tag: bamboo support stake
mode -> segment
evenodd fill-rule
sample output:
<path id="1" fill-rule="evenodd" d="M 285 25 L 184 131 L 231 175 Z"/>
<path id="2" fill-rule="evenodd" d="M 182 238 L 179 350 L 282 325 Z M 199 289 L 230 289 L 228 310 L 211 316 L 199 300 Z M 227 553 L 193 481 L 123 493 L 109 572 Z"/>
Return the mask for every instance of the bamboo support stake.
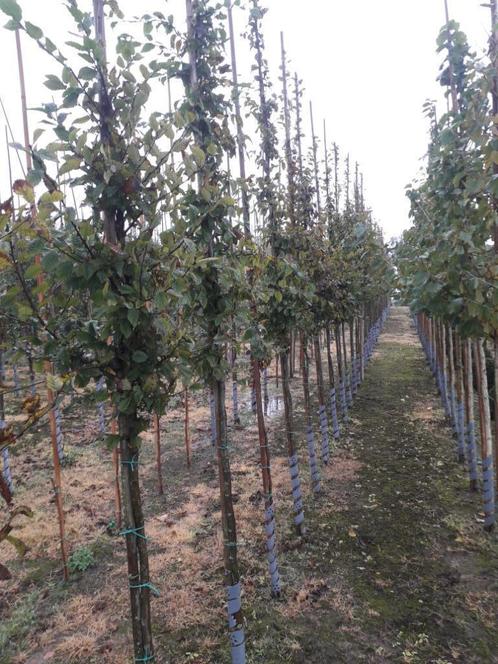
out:
<path id="1" fill-rule="evenodd" d="M 59 527 L 59 536 L 64 580 L 68 581 L 69 575 L 67 545 L 65 535 L 65 518 L 63 506 L 62 481 L 61 467 L 57 442 L 57 426 L 54 408 L 55 404 L 55 394 L 49 387 L 47 382 L 46 390 L 48 403 L 52 405 L 48 413 L 50 432 L 54 475 L 52 480 Z M 15 30 L 15 34 L 21 98 L 23 129 L 27 171 L 31 170 L 32 166 L 28 117 L 23 59 L 19 30 Z M 48 360 L 43 363 L 47 376 L 52 374 L 52 367 Z M 37 285 L 41 286 L 44 282 L 44 276 L 41 271 L 37 276 Z M 39 291 L 38 300 L 40 307 L 45 303 L 43 293 Z M 35 257 L 35 264 L 41 265 L 40 255 Z M 32 205 L 32 215 L 36 218 L 36 209 Z"/>
<path id="2" fill-rule="evenodd" d="M 456 86 L 455 87 L 454 70 L 453 65 L 450 57 L 449 67 L 450 85 L 452 105 L 452 109 L 455 114 L 458 110 L 458 102 Z M 446 25 L 449 26 L 450 20 L 448 4 L 448 0 L 444 0 L 445 11 Z M 449 49 L 451 44 L 448 44 Z"/>
<path id="3" fill-rule="evenodd" d="M 493 68 L 492 86 L 491 90 L 493 117 L 492 134 L 495 141 L 498 140 L 498 15 L 497 0 L 490 0 L 491 22 L 490 56 Z M 495 385 L 494 398 L 494 443 L 496 489 L 498 492 L 498 330 L 494 330 L 494 381 Z M 493 207 L 495 213 L 493 231 L 493 240 L 495 260 L 498 258 L 498 196 L 495 194 L 492 199 Z M 498 163 L 493 159 L 493 175 L 498 179 Z"/>
<path id="4" fill-rule="evenodd" d="M 320 190 L 319 173 L 317 153 L 317 140 L 315 132 L 314 125 L 313 106 L 310 100 L 309 107 L 311 128 L 312 142 L 312 149 L 314 169 L 315 180 L 316 196 L 317 210 L 318 214 L 318 219 L 320 219 L 321 211 L 321 197 Z"/>
<path id="5" fill-rule="evenodd" d="M 188 388 L 185 388 L 184 393 L 184 440 L 186 453 L 187 465 L 189 469 L 191 466 L 191 446 L 190 431 L 189 408 L 189 393 Z"/>
<path id="6" fill-rule="evenodd" d="M 158 491 L 158 495 L 164 495 L 163 481 L 162 476 L 162 469 L 161 446 L 161 440 L 160 419 L 159 415 L 155 412 L 153 417 L 154 423 L 154 434 L 156 454 L 156 467 L 157 471 Z"/>
<path id="7" fill-rule="evenodd" d="M 121 500 L 120 477 L 120 455 L 119 446 L 114 446 L 112 457 L 114 476 L 114 494 L 115 514 L 116 528 L 121 531 L 122 523 L 122 511 Z M 118 425 L 115 413 L 113 415 L 111 422 L 111 432 L 115 437 L 118 433 Z"/>

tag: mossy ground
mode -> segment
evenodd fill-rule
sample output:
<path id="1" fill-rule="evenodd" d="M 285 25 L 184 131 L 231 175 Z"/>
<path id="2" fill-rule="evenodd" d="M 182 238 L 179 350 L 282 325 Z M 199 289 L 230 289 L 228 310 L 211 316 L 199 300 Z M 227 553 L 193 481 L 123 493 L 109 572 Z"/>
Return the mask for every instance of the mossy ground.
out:
<path id="1" fill-rule="evenodd" d="M 329 467 L 322 469 L 323 493 L 315 500 L 310 494 L 302 428 L 297 424 L 308 531 L 306 542 L 297 541 L 291 526 L 285 450 L 280 412 L 270 420 L 277 512 L 280 570 L 285 589 L 280 601 L 271 601 L 268 593 L 261 525 L 261 505 L 253 416 L 244 411 L 242 431 L 233 430 L 234 483 L 241 550 L 249 664 L 321 664 L 367 662 L 462 664 L 498 662 L 498 629 L 496 611 L 498 588 L 498 547 L 496 534 L 484 535 L 479 518 L 480 495 L 468 493 L 465 471 L 455 460 L 455 445 L 441 410 L 433 381 L 405 309 L 394 309 L 351 412 L 351 422 L 335 449 Z M 95 555 L 95 567 L 75 576 L 65 587 L 54 569 L 55 548 L 39 548 L 23 562 L 8 563 L 16 578 L 1 594 L 0 664 L 51 662 L 124 664 L 129 658 L 126 587 L 122 542 L 105 529 L 112 517 L 112 494 L 96 472 L 106 453 L 92 443 L 76 449 L 75 465 L 64 471 L 70 493 L 68 520 L 79 518 L 84 534 L 72 544 L 90 544 Z M 154 603 L 157 662 L 164 664 L 228 664 L 229 658 L 225 629 L 216 473 L 203 423 L 193 426 L 198 433 L 192 471 L 185 473 L 179 411 L 168 417 L 165 472 L 166 497 L 156 496 L 152 449 L 144 450 L 144 488 L 154 581 L 163 593 Z M 37 474 L 32 487 L 25 487 L 23 498 L 30 499 L 45 486 Z M 300 410 L 300 377 L 295 377 L 293 387 L 298 423 Z M 91 484 L 81 479 L 81 467 L 90 471 Z M 98 509 L 95 496 L 108 500 L 106 509 Z M 207 418 L 199 406 L 199 422 Z"/>

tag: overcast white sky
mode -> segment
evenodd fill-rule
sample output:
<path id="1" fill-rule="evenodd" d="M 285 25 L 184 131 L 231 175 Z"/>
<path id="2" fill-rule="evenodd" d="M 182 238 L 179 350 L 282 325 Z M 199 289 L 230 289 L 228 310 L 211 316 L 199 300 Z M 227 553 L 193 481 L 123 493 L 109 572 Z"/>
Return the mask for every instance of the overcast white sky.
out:
<path id="1" fill-rule="evenodd" d="M 403 189 L 418 172 L 427 142 L 427 125 L 422 113 L 422 104 L 428 98 L 441 98 L 441 89 L 435 81 L 440 60 L 435 51 L 435 39 L 444 20 L 444 0 L 305 0 L 262 0 L 269 10 L 265 22 L 268 60 L 276 78 L 278 74 L 280 44 L 279 33 L 284 30 L 288 55 L 304 82 L 306 90 L 305 109 L 309 98 L 313 100 L 317 127 L 326 117 L 329 139 L 338 142 L 343 152 L 350 152 L 352 160 L 358 160 L 364 174 L 368 201 L 385 232 L 386 239 L 399 234 L 408 224 L 408 207 Z M 0 31 L 1 95 L 17 140 L 22 140 L 14 33 Z M 67 39 L 68 22 L 62 0 L 18 0 L 27 19 L 38 25 L 58 44 Z M 481 0 L 449 0 L 451 14 L 467 33 L 472 46 L 480 53 L 485 49 L 489 31 L 489 10 L 481 7 Z M 42 84 L 45 73 L 57 73 L 50 61 L 35 46 L 23 39 L 29 107 L 50 100 L 52 94 Z M 177 14 L 182 19 L 184 3 L 179 0 L 120 0 L 120 7 L 130 16 L 155 9 Z M 6 198 L 8 184 L 6 159 L 1 159 L 0 195 Z M 31 113 L 31 133 L 36 127 L 38 114 Z M 3 131 L 0 137 L 0 153 L 5 154 Z M 82 8 L 91 6 L 91 0 L 79 0 Z M 245 45 L 240 39 L 243 71 Z M 5 120 L 0 116 L 0 127 Z M 17 159 L 12 155 L 14 167 Z"/>

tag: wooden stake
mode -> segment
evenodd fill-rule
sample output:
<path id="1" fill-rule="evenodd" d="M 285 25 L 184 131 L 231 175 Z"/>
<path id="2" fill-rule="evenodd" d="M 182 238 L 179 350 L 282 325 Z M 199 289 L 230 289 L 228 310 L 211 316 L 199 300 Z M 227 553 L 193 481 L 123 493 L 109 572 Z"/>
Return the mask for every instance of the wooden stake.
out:
<path id="1" fill-rule="evenodd" d="M 232 0 L 226 0 L 230 40 L 231 65 L 232 71 L 233 95 L 237 132 L 236 136 L 237 140 L 237 147 L 241 185 L 241 195 L 243 222 L 245 236 L 248 238 L 251 236 L 249 199 L 246 180 L 245 155 L 245 142 L 240 102 L 240 92 L 238 78 L 234 28 L 233 23 L 232 4 Z"/>
<path id="2" fill-rule="evenodd" d="M 113 450 L 112 458 L 114 473 L 114 491 L 115 513 L 116 528 L 121 531 L 122 525 L 122 513 L 121 500 L 120 477 L 120 462 L 119 447 L 115 446 Z M 118 434 L 118 425 L 115 413 L 114 411 L 111 423 L 111 432 L 114 436 Z"/>
<path id="3" fill-rule="evenodd" d="M 498 15 L 497 0 L 490 0 L 491 20 L 490 57 L 493 68 L 492 86 L 491 90 L 493 117 L 492 131 L 494 140 L 498 140 Z M 494 380 L 495 384 L 494 403 L 494 442 L 495 464 L 495 475 L 497 490 L 498 492 L 498 330 L 494 330 Z M 494 212 L 495 212 L 493 232 L 493 238 L 495 258 L 498 257 L 498 196 L 495 194 L 492 199 Z M 493 159 L 493 175 L 498 179 L 498 163 Z"/>
<path id="4" fill-rule="evenodd" d="M 295 170 L 294 161 L 292 157 L 291 132 L 290 112 L 288 96 L 288 92 L 286 55 L 284 41 L 284 35 L 282 31 L 280 34 L 281 46 L 281 63 L 284 111 L 285 139 L 285 154 L 288 178 L 289 209 L 288 213 L 291 224 L 296 224 L 295 199 Z"/>
<path id="5" fill-rule="evenodd" d="M 184 393 L 184 438 L 186 454 L 187 463 L 187 467 L 190 468 L 191 466 L 191 445 L 190 436 L 189 413 L 189 393 L 188 388 L 185 388 Z"/>
<path id="6" fill-rule="evenodd" d="M 162 474 L 161 444 L 160 416 L 155 412 L 153 417 L 154 421 L 154 433 L 156 453 L 156 463 L 158 486 L 158 494 L 162 496 L 164 492 Z"/>
<path id="7" fill-rule="evenodd" d="M 60 546 L 64 581 L 69 579 L 67 546 L 65 536 L 65 517 L 63 507 L 62 480 L 60 461 L 57 444 L 57 427 L 54 410 L 55 402 L 55 395 L 46 383 L 47 400 L 51 407 L 48 413 L 51 441 L 53 466 L 54 475 L 52 480 L 59 527 Z M 31 170 L 32 165 L 29 129 L 24 71 L 21 42 L 18 29 L 15 33 L 21 97 L 21 102 L 24 138 L 27 171 Z M 44 361 L 44 369 L 47 376 L 52 374 L 52 367 L 50 361 Z M 41 286 L 44 282 L 44 276 L 41 271 L 37 276 L 37 285 Z M 40 307 L 44 304 L 44 293 L 39 291 L 38 300 Z M 41 265 L 41 259 L 39 255 L 35 258 L 36 265 Z M 36 209 L 33 204 L 32 209 L 33 218 L 36 218 Z"/>
<path id="8" fill-rule="evenodd" d="M 454 72 L 453 65 L 451 61 L 451 45 L 448 41 L 449 59 L 449 66 L 450 88 L 452 104 L 452 109 L 454 113 L 458 113 L 458 103 L 457 92 L 455 82 Z M 450 20 L 448 4 L 448 0 L 444 0 L 446 23 L 448 27 Z"/>

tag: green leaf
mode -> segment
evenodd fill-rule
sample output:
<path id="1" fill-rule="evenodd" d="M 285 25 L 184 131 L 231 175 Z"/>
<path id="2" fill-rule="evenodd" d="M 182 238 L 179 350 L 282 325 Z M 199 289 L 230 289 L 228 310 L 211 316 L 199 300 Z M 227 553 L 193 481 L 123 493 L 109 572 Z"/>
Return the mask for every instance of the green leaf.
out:
<path id="1" fill-rule="evenodd" d="M 43 268 L 48 272 L 53 272 L 59 263 L 60 257 L 57 251 L 50 251 L 43 256 L 42 261 Z"/>
<path id="2" fill-rule="evenodd" d="M 138 350 L 133 352 L 132 358 L 135 363 L 143 363 L 147 361 L 148 357 L 146 353 L 142 351 Z"/>
<path id="3" fill-rule="evenodd" d="M 26 20 L 25 25 L 26 31 L 30 37 L 37 40 L 41 39 L 43 36 L 43 31 L 37 26 L 27 21 Z"/>
<path id="4" fill-rule="evenodd" d="M 81 160 L 78 158 L 69 158 L 61 167 L 59 171 L 59 175 L 63 175 L 79 168 L 81 164 Z"/>
<path id="5" fill-rule="evenodd" d="M 96 76 L 96 70 L 90 67 L 82 67 L 78 73 L 78 77 L 83 80 L 91 80 L 95 78 Z"/>
<path id="6" fill-rule="evenodd" d="M 200 168 L 202 168 L 205 162 L 206 158 L 205 154 L 201 148 L 196 145 L 193 145 L 191 149 L 192 151 L 192 156 L 193 156 L 196 163 Z"/>
<path id="7" fill-rule="evenodd" d="M 9 534 L 4 539 L 14 546 L 17 552 L 18 556 L 22 558 L 26 553 L 28 549 L 27 545 L 19 539 Z"/>
<path id="8" fill-rule="evenodd" d="M 28 267 L 25 273 L 25 277 L 29 279 L 35 278 L 42 270 L 42 266 L 38 263 L 34 263 Z"/>
<path id="9" fill-rule="evenodd" d="M 0 10 L 2 11 L 16 21 L 20 21 L 22 18 L 22 11 L 20 6 L 13 0 L 0 0 Z"/>
<path id="10" fill-rule="evenodd" d="M 47 75 L 44 84 L 47 88 L 54 91 L 59 90 L 65 90 L 66 86 L 57 76 L 53 75 Z"/>
<path id="11" fill-rule="evenodd" d="M 132 328 L 136 328 L 138 322 L 139 316 L 139 312 L 135 309 L 129 309 L 127 313 L 127 316 L 128 320 L 132 326 Z"/>
<path id="12" fill-rule="evenodd" d="M 63 386 L 64 382 L 62 378 L 53 374 L 46 374 L 46 382 L 48 389 L 53 390 L 51 391 L 56 391 L 60 390 Z"/>

